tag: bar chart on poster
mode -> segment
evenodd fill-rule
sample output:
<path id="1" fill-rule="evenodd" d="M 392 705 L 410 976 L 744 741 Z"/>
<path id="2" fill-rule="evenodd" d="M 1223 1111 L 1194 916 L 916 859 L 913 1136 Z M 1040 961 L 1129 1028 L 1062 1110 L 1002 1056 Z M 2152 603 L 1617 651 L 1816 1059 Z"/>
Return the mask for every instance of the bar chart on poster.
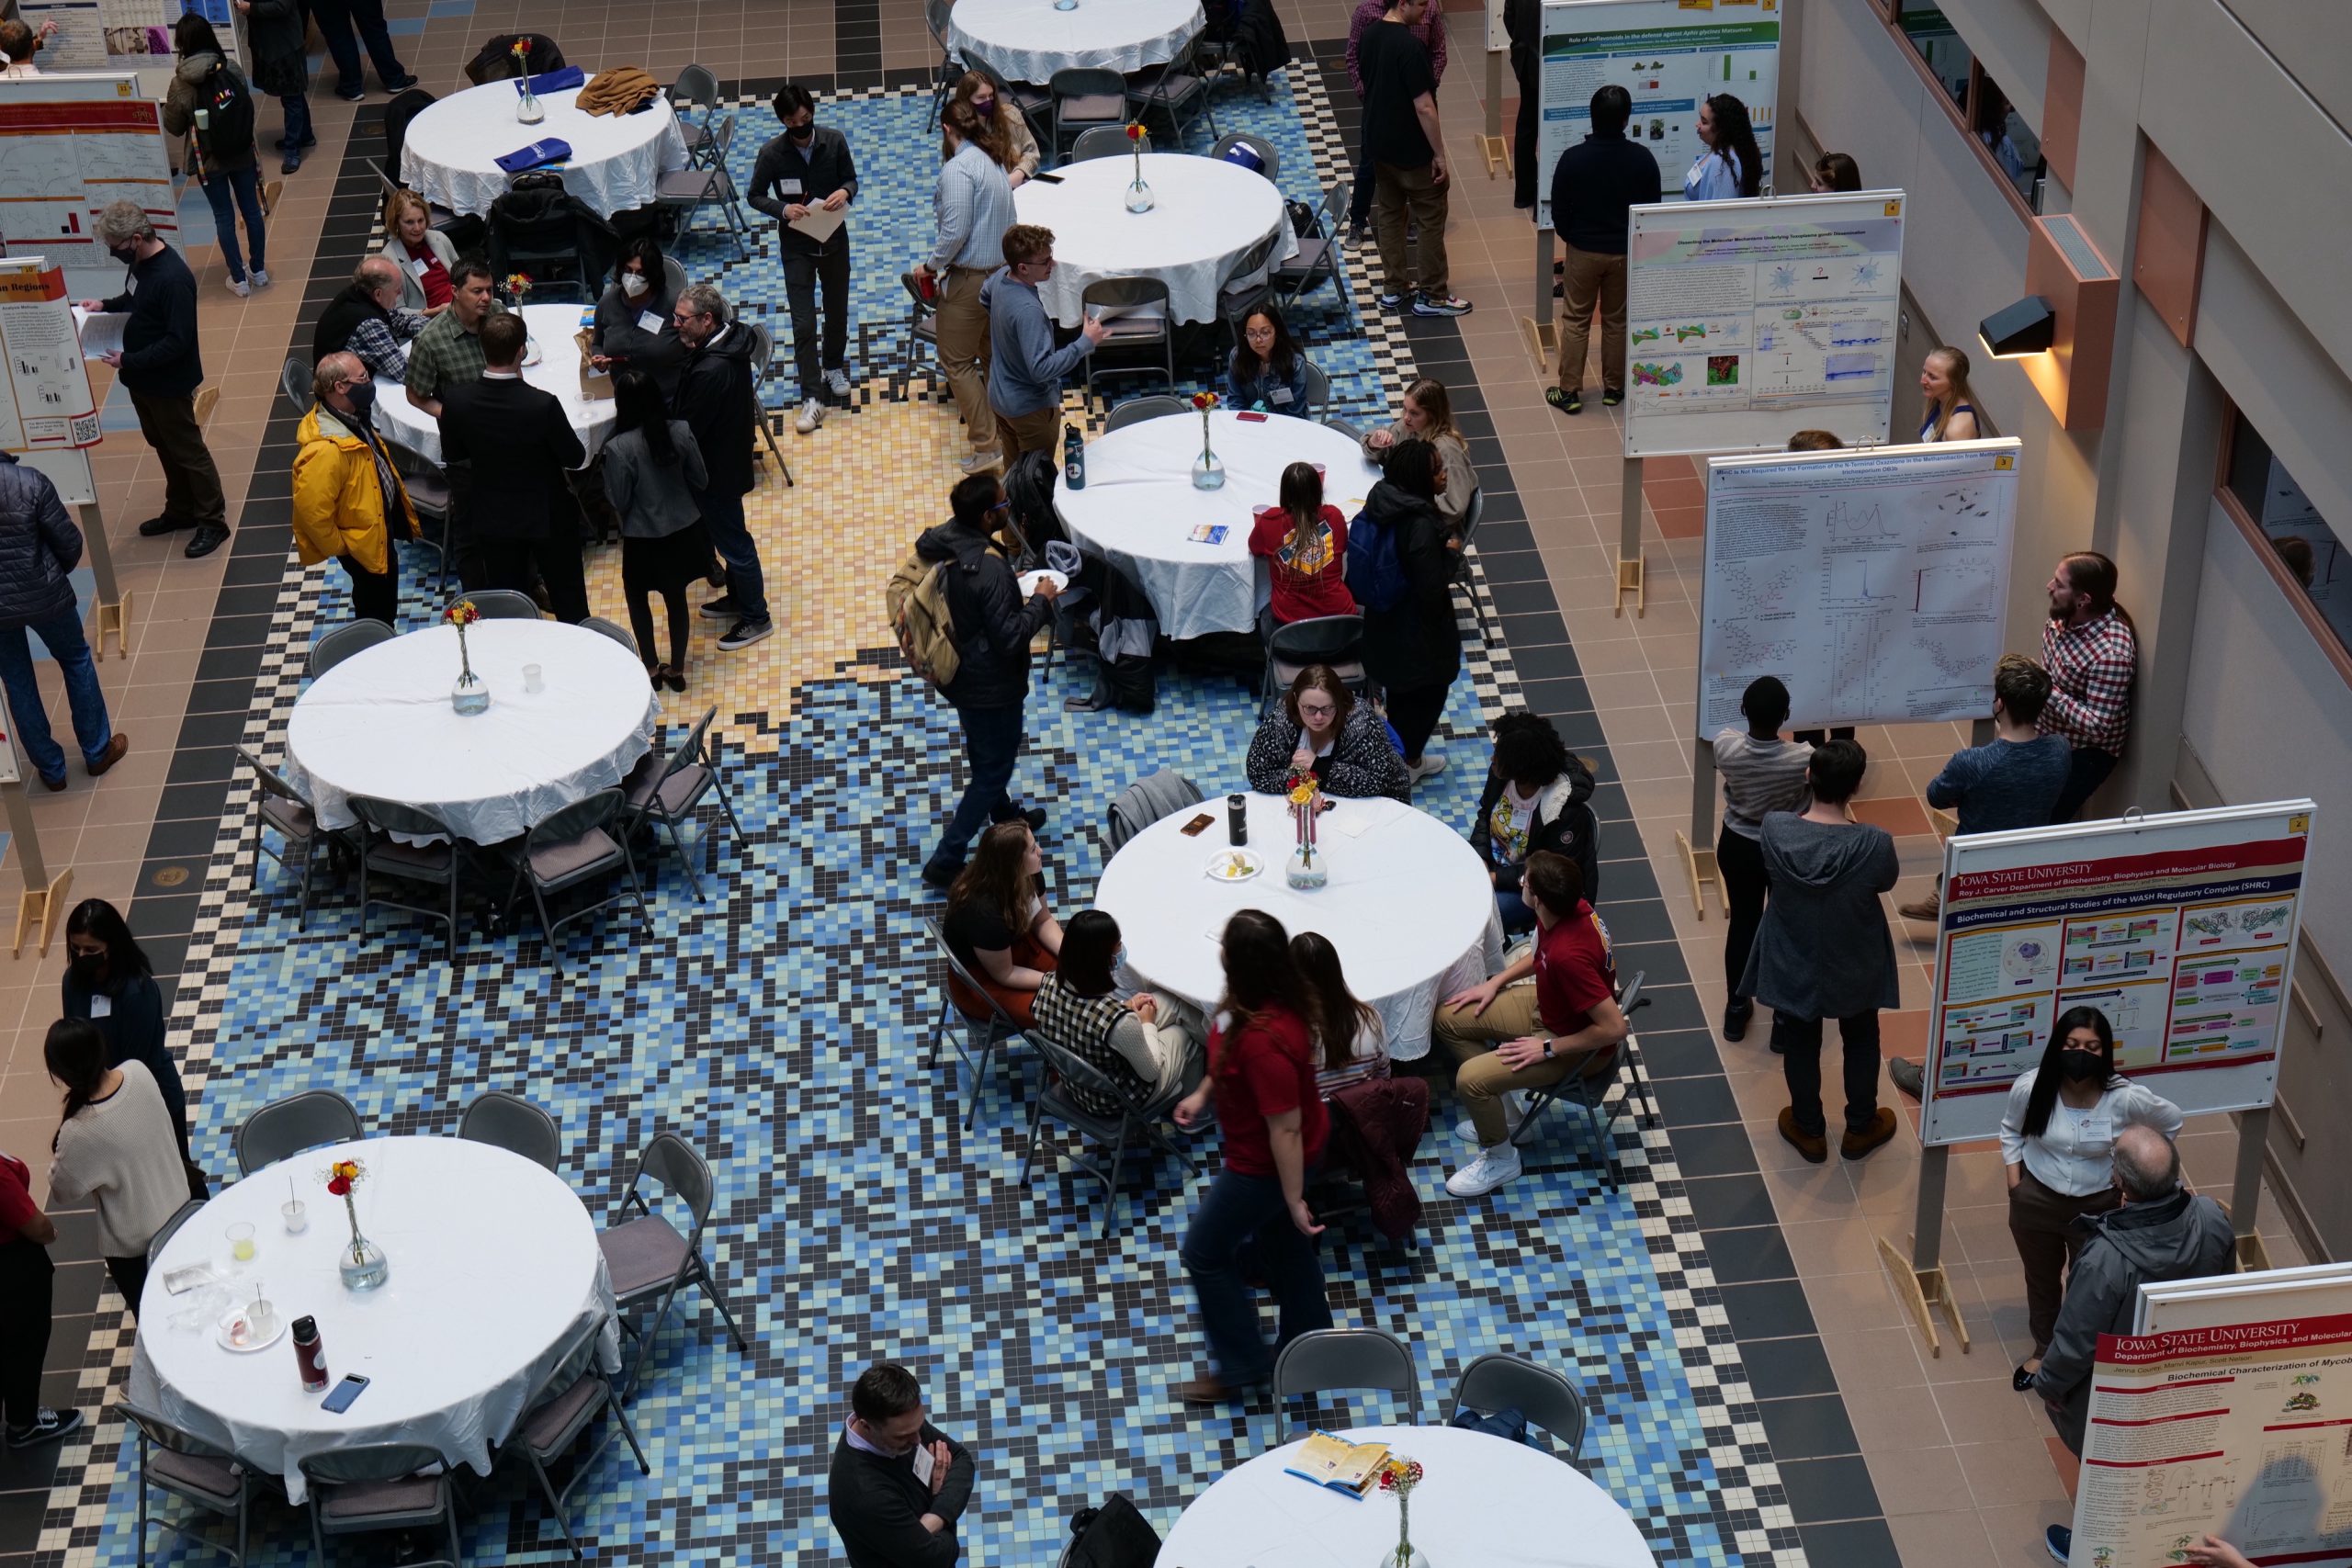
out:
<path id="1" fill-rule="evenodd" d="M 0 255 L 40 254 L 63 270 L 68 289 L 76 297 L 112 296 L 123 288 L 124 269 L 96 241 L 96 215 L 118 198 L 136 201 L 167 241 L 178 234 L 171 159 L 155 103 L 141 96 L 135 77 L 122 76 L 41 77 L 0 82 Z"/>

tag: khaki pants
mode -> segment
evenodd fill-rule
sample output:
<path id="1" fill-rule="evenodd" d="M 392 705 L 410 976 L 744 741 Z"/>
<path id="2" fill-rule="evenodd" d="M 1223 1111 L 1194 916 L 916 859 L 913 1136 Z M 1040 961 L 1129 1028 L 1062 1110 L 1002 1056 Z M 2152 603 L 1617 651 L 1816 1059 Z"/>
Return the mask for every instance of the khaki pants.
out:
<path id="1" fill-rule="evenodd" d="M 1508 1137 L 1501 1095 L 1507 1091 L 1545 1087 L 1560 1082 L 1580 1057 L 1588 1059 L 1588 1070 L 1600 1068 L 1609 1053 L 1586 1053 L 1563 1056 L 1522 1069 L 1511 1069 L 1491 1049 L 1498 1042 L 1546 1033 L 1537 1010 L 1536 991 L 1532 985 L 1518 985 L 1503 989 L 1484 1014 L 1474 1015 L 1468 1007 L 1441 1007 L 1434 1017 L 1432 1034 L 1457 1063 L 1456 1094 L 1473 1123 L 1482 1148 L 1502 1145 Z"/>
<path id="2" fill-rule="evenodd" d="M 1008 468 L 1020 456 L 1034 450 L 1055 451 L 1061 439 L 1061 410 L 1057 405 L 1032 413 L 1016 416 L 992 411 L 1001 438 L 1003 456 Z"/>
<path id="3" fill-rule="evenodd" d="M 1420 291 L 1442 298 L 1449 294 L 1449 269 L 1444 233 L 1448 207 L 1448 186 L 1433 178 L 1430 165 L 1408 169 L 1375 162 L 1374 229 L 1387 293 L 1404 295 L 1418 287 Z M 1409 265 L 1406 235 L 1408 214 L 1418 231 L 1418 266 Z"/>
<path id="4" fill-rule="evenodd" d="M 986 269 L 954 267 L 944 277 L 935 321 L 939 361 L 975 451 L 993 450 L 998 443 L 995 423 L 986 395 L 986 379 L 990 355 L 989 318 L 978 294 L 989 273 Z"/>
<path id="5" fill-rule="evenodd" d="M 1623 255 L 1588 252 L 1566 245 L 1564 268 L 1565 310 L 1560 331 L 1561 351 L 1557 383 L 1564 390 L 1579 390 L 1584 378 L 1591 316 L 1598 302 L 1601 316 L 1601 367 L 1604 390 L 1622 394 L 1625 378 L 1627 258 Z"/>

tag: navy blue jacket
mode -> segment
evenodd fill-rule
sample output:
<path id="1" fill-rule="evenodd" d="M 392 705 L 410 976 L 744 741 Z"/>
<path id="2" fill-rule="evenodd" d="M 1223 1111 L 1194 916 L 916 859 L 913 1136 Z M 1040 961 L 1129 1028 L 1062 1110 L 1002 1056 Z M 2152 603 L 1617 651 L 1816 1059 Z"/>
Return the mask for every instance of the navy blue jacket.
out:
<path id="1" fill-rule="evenodd" d="M 48 476 L 0 451 L 0 627 L 22 627 L 75 611 L 77 602 L 68 574 L 81 558 L 84 547 L 83 535 L 68 515 Z"/>

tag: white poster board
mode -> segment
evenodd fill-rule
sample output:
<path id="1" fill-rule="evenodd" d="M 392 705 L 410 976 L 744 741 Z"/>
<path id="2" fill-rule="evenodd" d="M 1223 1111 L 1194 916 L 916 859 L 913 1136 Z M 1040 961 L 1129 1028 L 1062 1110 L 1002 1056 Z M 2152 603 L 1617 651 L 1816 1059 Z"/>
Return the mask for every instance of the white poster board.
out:
<path id="1" fill-rule="evenodd" d="M 1590 130 L 1589 102 L 1597 89 L 1611 83 L 1626 87 L 1634 103 L 1627 135 L 1647 146 L 1659 163 L 1662 190 L 1679 197 L 1689 171 L 1705 149 L 1698 137 L 1698 109 L 1705 97 L 1728 93 L 1747 106 L 1762 158 L 1766 191 L 1770 187 L 1781 27 L 1778 0 L 1549 0 L 1542 8 L 1543 46 L 1539 93 L 1536 227 L 1552 228 L 1549 197 L 1553 174 L 1561 154 Z"/>
<path id="2" fill-rule="evenodd" d="M 1946 841 L 1920 1135 L 1928 1145 L 1995 1136 L 2012 1081 L 2038 1067 L 2058 1015 L 2077 1005 L 2098 1008 L 2115 1032 L 2117 1068 L 2192 1114 L 2267 1107 L 2275 1095 L 2314 807 L 2308 799 L 1949 838 Z"/>
<path id="3" fill-rule="evenodd" d="M 2216 1326 L 2255 1319 L 2265 1321 L 2352 1314 L 2352 1264 L 2330 1263 L 2140 1285 L 2132 1331 L 2142 1335 Z"/>
<path id="4" fill-rule="evenodd" d="M 1696 738 L 1706 740 L 1728 725 L 1744 727 L 1738 703 L 1749 682 L 1770 673 L 1789 686 L 1798 728 L 1980 718 L 1989 714 L 1991 677 L 2000 655 L 2021 445 L 2015 437 L 1917 446 L 1713 459 L 1709 466 Z"/>
<path id="5" fill-rule="evenodd" d="M 2328 1568 L 2352 1562 L 2352 1316 L 2332 1315 L 2231 1324 L 2142 1337 L 2100 1336 L 2074 1516 L 2072 1562 L 2083 1568 L 2161 1568 L 2183 1562 L 2186 1548 L 2206 1533 L 2220 1536 L 2256 1563 Z"/>
<path id="6" fill-rule="evenodd" d="M 195 14 L 208 20 L 233 61 L 243 58 L 243 21 L 230 0 L 19 0 L 21 18 L 37 28 L 51 21 L 58 27 L 38 51 L 37 62 L 45 76 L 70 72 L 99 73 L 146 70 L 166 75 L 177 63 L 172 39 L 173 26 L 183 15 Z"/>
<path id="7" fill-rule="evenodd" d="M 0 258 L 0 450 L 14 453 L 81 449 L 102 440 L 97 407 L 82 354 L 66 283 L 62 271 L 37 256 Z"/>
<path id="8" fill-rule="evenodd" d="M 1702 203 L 1673 202 L 1633 208 L 1629 235 L 1626 457 L 1781 449 L 1798 429 L 1825 429 L 1849 446 L 1889 439 L 1900 302 L 1904 192 L 1887 191 Z"/>
<path id="9" fill-rule="evenodd" d="M 178 230 L 171 157 L 155 103 L 141 97 L 134 76 L 74 76 L 0 80 L 0 256 L 40 255 L 63 271 L 68 289 L 77 297 L 110 297 L 124 288 L 125 268 L 99 245 L 94 231 L 96 214 L 117 198 L 139 201 L 158 233 L 170 240 Z"/>

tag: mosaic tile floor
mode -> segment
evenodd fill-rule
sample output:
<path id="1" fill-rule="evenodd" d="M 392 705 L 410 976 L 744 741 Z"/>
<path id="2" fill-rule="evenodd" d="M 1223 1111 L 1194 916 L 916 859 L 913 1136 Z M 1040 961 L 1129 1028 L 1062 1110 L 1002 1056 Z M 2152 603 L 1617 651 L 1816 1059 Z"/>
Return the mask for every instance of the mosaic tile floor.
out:
<path id="1" fill-rule="evenodd" d="M 915 529 L 935 519 L 948 479 L 952 414 L 869 393 L 869 407 L 791 447 L 799 488 L 763 480 L 754 517 L 784 602 L 782 635 L 738 657 L 696 648 L 693 691 L 666 700 L 673 722 L 717 702 L 747 850 L 696 840 L 718 881 L 703 904 L 663 865 L 650 933 L 608 919 L 568 935 L 567 978 L 553 976 L 537 936 L 468 939 L 453 968 L 430 930 L 379 922 L 362 945 L 347 895 L 331 896 L 300 931 L 275 874 L 254 898 L 235 849 L 248 792 L 232 789 L 180 1002 L 198 1160 L 231 1170 L 230 1131 L 265 1101 L 314 1085 L 342 1090 L 379 1132 L 448 1131 L 474 1092 L 504 1087 L 550 1108 L 564 1128 L 567 1178 L 602 1213 L 633 1151 L 660 1127 L 681 1129 L 710 1157 L 719 1185 L 711 1260 L 753 1348 L 748 1365 L 699 1314 L 664 1338 L 636 1404 L 652 1478 L 607 1455 L 574 1497 L 575 1523 L 599 1562 L 824 1562 L 835 1555 L 821 1491 L 843 1390 L 868 1359 L 891 1356 L 920 1371 L 940 1422 L 978 1450 L 982 1481 L 962 1534 L 973 1564 L 1050 1562 L 1074 1508 L 1112 1488 L 1131 1492 L 1163 1529 L 1186 1501 L 1267 1437 L 1263 1413 L 1200 1415 L 1170 1398 L 1203 1350 L 1175 1254 L 1193 1196 L 1173 1163 L 1132 1177 L 1114 1236 L 1097 1240 L 1098 1187 L 1051 1174 L 1017 1188 L 1023 1103 L 1007 1073 L 984 1083 L 978 1129 L 965 1133 L 954 1070 L 926 1062 L 935 1001 L 912 872 L 952 795 L 953 717 L 881 649 L 880 580 Z M 1518 1184 L 1468 1205 L 1443 1197 L 1449 1110 L 1413 1169 L 1430 1213 L 1415 1247 L 1375 1245 L 1360 1224 L 1335 1226 L 1327 1258 L 1336 1316 L 1406 1337 L 1433 1404 L 1477 1353 L 1511 1348 L 1574 1371 L 1592 1407 L 1584 1467 L 1634 1515 L 1663 1562 L 1803 1563 L 1748 1388 L 1661 1130 L 1618 1122 L 1623 1187 L 1606 1190 L 1580 1134 L 1558 1121 Z M 1044 840 L 1064 909 L 1083 907 L 1102 863 L 1101 809 L 1129 780 L 1169 764 L 1215 791 L 1238 777 L 1255 707 L 1248 678 L 1167 670 L 1150 717 L 1063 714 L 1080 678 L 1061 669 L 1036 682 L 1017 793 L 1055 811 Z M 1482 582 L 1460 603 L 1471 657 L 1445 716 L 1455 766 L 1421 792 L 1424 808 L 1464 825 L 1474 806 L 1483 720 L 1514 700 L 1518 684 Z M 130 1563 L 134 1498 L 111 1422 L 69 1453 L 42 1546 L 74 1563 Z M 347 615 L 339 572 L 288 570 L 245 741 L 275 759 L 314 626 Z M 469 1562 L 556 1561 L 563 1552 L 538 1505 L 511 1475 L 482 1487 L 467 1529 Z M 264 1507 L 254 1561 L 308 1561 L 299 1520 Z M 1358 342 L 1360 389 L 1403 366 L 1399 339 Z M 119 1383 L 128 1337 L 93 1348 L 84 1387 Z M 594 564 L 597 608 L 620 619 L 610 558 Z M 1285 131 L 1302 160 L 1322 109 L 1311 100 Z M 753 266 L 727 285 L 752 299 L 781 283 Z M 919 118 L 905 95 L 853 108 Z"/>

